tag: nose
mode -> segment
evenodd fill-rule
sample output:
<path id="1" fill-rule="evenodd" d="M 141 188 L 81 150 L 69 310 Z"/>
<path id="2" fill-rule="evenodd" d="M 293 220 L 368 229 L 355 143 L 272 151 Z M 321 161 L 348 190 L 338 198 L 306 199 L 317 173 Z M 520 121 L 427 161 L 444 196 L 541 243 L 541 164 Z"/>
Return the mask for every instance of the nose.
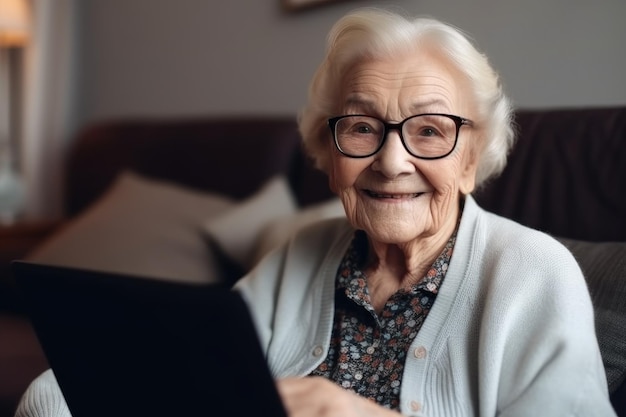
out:
<path id="1" fill-rule="evenodd" d="M 405 149 L 398 131 L 393 129 L 388 132 L 383 146 L 375 156 L 375 160 L 372 164 L 372 169 L 379 172 L 389 178 L 395 178 L 403 174 L 407 174 L 415 172 L 416 168 L 414 164 L 414 157 Z"/>

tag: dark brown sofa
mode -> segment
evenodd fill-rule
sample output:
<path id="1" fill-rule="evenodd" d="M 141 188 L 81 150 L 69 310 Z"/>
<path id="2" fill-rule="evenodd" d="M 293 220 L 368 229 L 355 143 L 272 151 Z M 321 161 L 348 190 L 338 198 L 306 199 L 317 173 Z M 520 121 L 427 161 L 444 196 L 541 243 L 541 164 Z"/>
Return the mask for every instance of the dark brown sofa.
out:
<path id="1" fill-rule="evenodd" d="M 612 401 L 621 416 L 626 415 L 626 107 L 615 108 L 545 110 L 520 110 L 516 116 L 519 138 L 504 174 L 474 194 L 483 207 L 560 238 L 574 253 L 586 274 L 596 310 L 598 335 L 609 380 Z M 234 117 L 219 119 L 166 120 L 116 120 L 88 126 L 77 135 L 67 156 L 66 167 L 66 224 L 55 236 L 76 228 L 76 224 L 103 205 L 103 197 L 122 172 L 130 170 L 148 178 L 186 187 L 191 190 L 227 196 L 235 201 L 244 201 L 252 196 L 271 178 L 277 175 L 285 175 L 300 208 L 311 207 L 332 197 L 323 175 L 311 168 L 301 151 L 294 117 Z M 13 300 L 0 307 L 0 417 L 9 415 L 25 385 L 46 366 L 25 317 L 10 275 L 0 277 L 2 300 Z M 245 270 L 218 251 L 219 265 L 224 277 L 232 282 Z M 215 249 L 209 241 L 206 251 Z"/>

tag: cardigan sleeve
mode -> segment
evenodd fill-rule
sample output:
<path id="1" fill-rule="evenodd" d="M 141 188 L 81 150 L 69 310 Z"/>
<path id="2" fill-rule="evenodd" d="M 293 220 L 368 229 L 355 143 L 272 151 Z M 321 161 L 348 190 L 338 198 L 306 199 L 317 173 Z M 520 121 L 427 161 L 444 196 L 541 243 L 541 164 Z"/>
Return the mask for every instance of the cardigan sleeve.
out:
<path id="1" fill-rule="evenodd" d="M 23 395 L 16 411 L 15 417 L 71 417 L 69 410 L 52 370 L 48 369 L 34 380 Z"/>
<path id="2" fill-rule="evenodd" d="M 501 417 L 519 417 L 532 415 L 569 416 L 615 416 L 608 398 L 607 383 L 595 331 L 593 307 L 583 275 L 571 254 L 556 241 L 544 235 L 527 247 L 507 251 L 508 255 L 500 260 L 501 265 L 510 262 L 507 272 L 515 278 L 506 280 L 508 288 L 495 288 L 488 303 L 496 307 L 493 311 L 492 323 L 499 334 L 502 349 L 496 357 L 500 360 L 499 406 L 498 413 Z"/>

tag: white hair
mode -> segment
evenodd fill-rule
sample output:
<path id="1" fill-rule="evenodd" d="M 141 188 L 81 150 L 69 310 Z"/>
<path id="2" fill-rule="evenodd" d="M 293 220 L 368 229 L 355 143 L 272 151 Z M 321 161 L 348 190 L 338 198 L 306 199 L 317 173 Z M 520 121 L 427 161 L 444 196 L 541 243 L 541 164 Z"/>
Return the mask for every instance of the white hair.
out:
<path id="1" fill-rule="evenodd" d="M 479 186 L 488 179 L 501 173 L 505 166 L 508 154 L 514 142 L 514 130 L 512 126 L 512 107 L 501 86 L 498 75 L 493 69 L 484 54 L 480 53 L 459 29 L 434 19 L 426 18 L 408 19 L 398 14 L 379 9 L 370 8 L 355 11 L 345 16 L 335 24 L 328 35 L 326 56 L 315 73 L 309 88 L 309 101 L 299 116 L 299 126 L 305 148 L 317 167 L 327 173 L 330 158 L 325 143 L 331 138 L 326 119 L 336 115 L 340 85 L 348 68 L 363 59 L 392 59 L 399 53 L 413 51 L 415 47 L 425 45 L 438 50 L 468 79 L 476 110 L 475 124 L 482 132 L 479 153 L 480 158 L 475 182 Z"/>

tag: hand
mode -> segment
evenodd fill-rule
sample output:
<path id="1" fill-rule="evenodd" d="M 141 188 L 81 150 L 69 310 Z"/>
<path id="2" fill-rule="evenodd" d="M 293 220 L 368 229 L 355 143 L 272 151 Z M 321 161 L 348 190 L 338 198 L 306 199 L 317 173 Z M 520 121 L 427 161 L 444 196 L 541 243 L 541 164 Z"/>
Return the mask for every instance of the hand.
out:
<path id="1" fill-rule="evenodd" d="M 320 377 L 306 377 L 304 378 L 285 378 L 277 381 L 278 390 L 281 396 L 289 417 L 398 417 L 400 414 L 378 405 L 374 401 L 361 397 L 350 391 L 343 389 L 327 379 Z"/>

